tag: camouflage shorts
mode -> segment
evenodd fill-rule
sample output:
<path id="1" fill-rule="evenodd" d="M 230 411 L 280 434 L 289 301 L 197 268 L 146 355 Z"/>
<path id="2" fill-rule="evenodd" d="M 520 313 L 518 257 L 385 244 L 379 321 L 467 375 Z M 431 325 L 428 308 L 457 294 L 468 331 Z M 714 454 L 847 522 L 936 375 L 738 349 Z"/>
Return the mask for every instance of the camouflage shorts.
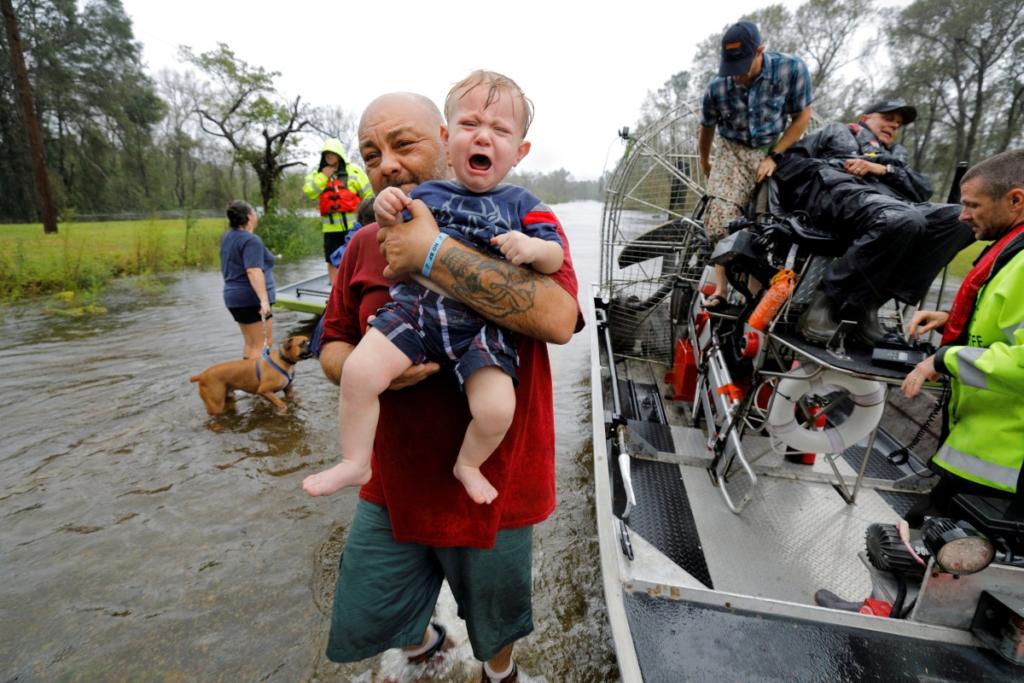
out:
<path id="1" fill-rule="evenodd" d="M 730 221 L 743 215 L 748 204 L 755 184 L 757 168 L 765 154 L 761 148 L 751 148 L 718 136 L 716 140 L 716 147 L 712 162 L 712 169 L 707 185 L 707 193 L 710 198 L 704 217 L 705 232 L 710 242 L 715 243 L 727 235 L 726 226 Z"/>

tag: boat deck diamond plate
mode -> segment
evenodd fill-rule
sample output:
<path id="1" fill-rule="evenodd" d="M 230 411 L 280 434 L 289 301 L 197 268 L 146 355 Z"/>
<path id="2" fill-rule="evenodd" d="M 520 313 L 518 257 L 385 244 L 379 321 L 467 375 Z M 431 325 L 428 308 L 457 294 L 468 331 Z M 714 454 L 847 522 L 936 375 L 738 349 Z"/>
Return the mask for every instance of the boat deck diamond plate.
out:
<path id="1" fill-rule="evenodd" d="M 714 588 L 705 559 L 699 533 L 695 524 L 689 497 L 678 466 L 674 464 L 635 459 L 631 463 L 631 473 L 638 504 L 629 515 L 628 524 L 661 552 L 709 588 Z"/>
<path id="2" fill-rule="evenodd" d="M 871 589 L 869 573 L 856 556 L 864 545 L 865 530 L 871 523 L 895 523 L 900 517 L 876 491 L 862 489 L 855 505 L 847 505 L 830 484 L 761 476 L 753 497 L 741 515 L 731 514 L 703 468 L 680 466 L 700 536 L 706 541 L 703 550 L 716 589 L 813 605 L 813 593 L 820 588 L 827 588 L 851 600 L 869 596 Z"/>

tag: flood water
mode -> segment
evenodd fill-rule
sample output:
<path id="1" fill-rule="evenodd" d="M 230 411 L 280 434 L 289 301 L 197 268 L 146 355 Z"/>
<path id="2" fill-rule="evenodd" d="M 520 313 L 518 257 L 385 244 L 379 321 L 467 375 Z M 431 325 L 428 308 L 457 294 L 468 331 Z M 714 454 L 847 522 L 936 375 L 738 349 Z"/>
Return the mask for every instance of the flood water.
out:
<path id="1" fill-rule="evenodd" d="M 242 338 L 222 303 L 220 272 L 189 272 L 152 281 L 124 280 L 110 286 L 100 302 L 109 312 L 74 320 L 44 313 L 42 302 L 3 308 L 1 327 L 0 402 L 0 681 L 275 681 L 478 680 L 480 674 L 449 592 L 443 591 L 437 615 L 460 643 L 431 671 L 406 666 L 395 650 L 354 665 L 336 666 L 323 657 L 338 556 L 358 496 L 353 489 L 325 499 L 309 499 L 301 490 L 301 479 L 338 458 L 337 393 L 312 359 L 297 366 L 296 391 L 300 404 L 281 417 L 262 399 L 240 393 L 235 413 L 209 422 L 189 376 L 214 363 L 240 356 Z M 585 330 L 564 347 L 551 347 L 556 411 L 558 508 L 534 533 L 534 633 L 516 646 L 522 681 L 604 681 L 618 678 L 603 600 L 592 498 L 588 336 Z M 582 290 L 597 277 L 601 205 L 593 201 L 554 207 L 567 229 Z M 275 340 L 312 331 L 312 316 L 275 310 Z M 275 268 L 279 284 L 321 273 L 323 261 L 312 259 Z"/>

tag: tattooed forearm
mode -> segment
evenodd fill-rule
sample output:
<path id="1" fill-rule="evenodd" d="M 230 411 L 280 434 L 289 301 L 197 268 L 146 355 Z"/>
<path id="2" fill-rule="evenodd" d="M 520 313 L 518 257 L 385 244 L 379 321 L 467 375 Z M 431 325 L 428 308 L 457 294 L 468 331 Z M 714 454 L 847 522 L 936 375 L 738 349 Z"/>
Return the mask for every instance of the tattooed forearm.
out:
<path id="1" fill-rule="evenodd" d="M 487 257 L 474 251 L 455 249 L 449 249 L 441 255 L 440 261 L 452 276 L 451 293 L 481 314 L 493 320 L 501 320 L 508 317 L 529 312 L 534 307 L 538 290 L 551 284 L 549 280 L 529 269 Z"/>

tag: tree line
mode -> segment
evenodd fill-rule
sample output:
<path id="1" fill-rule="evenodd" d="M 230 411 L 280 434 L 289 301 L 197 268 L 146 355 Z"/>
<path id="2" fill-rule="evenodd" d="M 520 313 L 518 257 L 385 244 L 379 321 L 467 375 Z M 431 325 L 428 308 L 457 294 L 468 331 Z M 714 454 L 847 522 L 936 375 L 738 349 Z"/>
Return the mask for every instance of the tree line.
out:
<path id="1" fill-rule="evenodd" d="M 30 76 L 35 115 L 42 131 L 52 194 L 62 216 L 219 207 L 235 196 L 255 196 L 266 210 L 273 207 L 288 169 L 299 165 L 300 141 L 305 132 L 351 139 L 352 118 L 335 108 L 312 106 L 298 97 L 288 98 L 278 91 L 274 81 L 280 74 L 241 61 L 226 44 L 201 54 L 182 47 L 183 69 L 148 74 L 141 61 L 142 52 L 120 0 L 23 0 L 14 4 L 22 49 Z M 35 192 L 24 117 L 20 109 L 7 32 L 0 36 L 0 144 L 6 152 L 0 157 L 0 220 L 12 223 L 36 219 Z"/>
<path id="2" fill-rule="evenodd" d="M 743 17 L 758 24 L 767 49 L 800 56 L 808 65 L 814 90 L 814 112 L 818 121 L 855 121 L 863 106 L 882 97 L 903 99 L 918 108 L 918 119 L 904 130 L 902 141 L 910 152 L 913 166 L 931 175 L 938 189 L 947 185 L 957 161 L 975 162 L 1002 151 L 1024 145 L 1024 0 L 917 0 L 903 7 L 879 8 L 874 0 L 809 0 L 792 11 L 780 4 L 767 6 Z M 644 100 L 636 127 L 643 128 L 681 106 L 699 106 L 705 87 L 717 73 L 722 27 L 700 43 L 690 67 L 676 73 Z"/>
<path id="3" fill-rule="evenodd" d="M 304 135 L 334 136 L 351 148 L 355 122 L 350 113 L 285 95 L 275 86 L 278 73 L 244 62 L 224 43 L 202 54 L 182 48 L 183 69 L 147 74 L 141 60 L 141 50 L 120 0 L 22 0 L 14 4 L 43 140 L 54 202 L 65 218 L 73 215 L 220 207 L 234 196 L 255 196 L 267 211 L 299 202 L 293 196 Z M 767 6 L 745 17 L 757 22 L 769 48 L 802 56 L 812 72 L 817 116 L 825 120 L 853 120 L 862 105 L 878 96 L 901 96 L 919 108 L 919 118 L 903 135 L 915 165 L 941 181 L 959 160 L 975 161 L 1024 142 L 1024 0 L 917 0 L 902 8 L 878 8 L 874 0 L 810 0 L 792 11 L 780 4 Z M 7 32 L 0 42 L 0 222 L 23 222 L 37 219 L 31 156 L 19 103 Z M 700 43 L 691 66 L 674 74 L 641 104 L 640 127 L 683 104 L 696 102 L 717 69 L 719 42 L 724 25 Z M 512 178 L 551 203 L 580 198 L 601 198 L 603 181 L 576 181 L 564 168 L 548 173 L 524 173 Z"/>
<path id="4" fill-rule="evenodd" d="M 353 153 L 354 117 L 338 107 L 320 106 L 283 94 L 275 83 L 280 74 L 243 61 L 225 43 L 200 54 L 183 45 L 180 56 L 184 69 L 146 73 L 141 50 L 120 0 L 20 0 L 14 7 L 34 98 L 35 115 L 42 131 L 52 197 L 63 217 L 174 209 L 186 211 L 223 206 L 233 196 L 257 197 L 265 210 L 301 207 L 302 141 L 308 137 L 337 137 Z M 0 222 L 27 222 L 38 218 L 31 158 L 11 57 L 10 39 L 0 34 L 0 146 Z M 524 174 L 519 179 L 551 202 L 600 195 L 595 183 L 577 182 L 561 168 L 549 174 Z"/>
<path id="5" fill-rule="evenodd" d="M 547 173 L 515 171 L 507 176 L 506 182 L 524 187 L 549 204 L 562 203 L 577 200 L 602 200 L 606 178 L 595 180 L 576 180 L 568 170 L 561 168 Z"/>

